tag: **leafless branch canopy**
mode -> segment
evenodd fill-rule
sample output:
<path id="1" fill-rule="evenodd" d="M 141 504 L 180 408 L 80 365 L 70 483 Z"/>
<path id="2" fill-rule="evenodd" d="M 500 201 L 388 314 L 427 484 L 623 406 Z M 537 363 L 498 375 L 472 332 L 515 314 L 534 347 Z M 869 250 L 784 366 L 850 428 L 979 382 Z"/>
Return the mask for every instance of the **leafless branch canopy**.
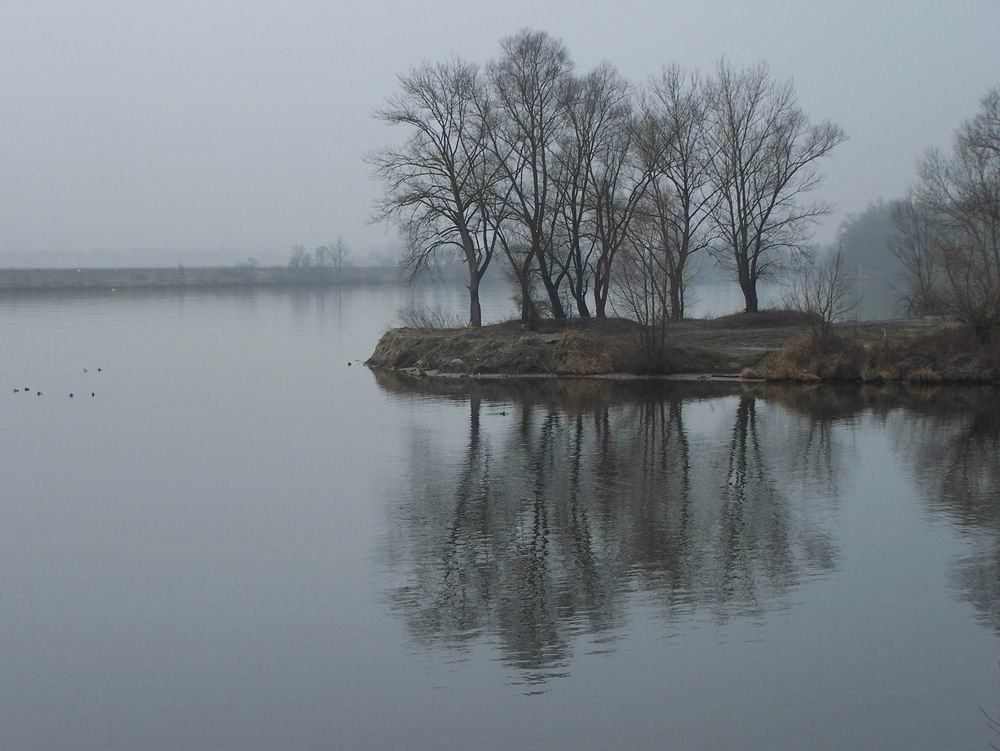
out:
<path id="1" fill-rule="evenodd" d="M 543 32 L 525 29 L 501 40 L 499 53 L 483 71 L 459 59 L 419 66 L 399 79 L 400 90 L 375 116 L 406 133 L 403 143 L 368 156 L 385 191 L 373 218 L 397 222 L 407 241 L 406 265 L 414 274 L 451 251 L 468 266 L 471 325 L 480 325 L 479 284 L 499 249 L 517 289 L 524 321 L 534 321 L 543 310 L 563 319 L 572 305 L 578 315 L 605 317 L 617 274 L 636 282 L 636 273 L 654 274 L 642 287 L 659 290 L 667 317 L 682 318 L 694 259 L 705 255 L 732 269 L 751 311 L 757 308 L 757 284 L 802 250 L 807 226 L 830 210 L 827 205 L 805 201 L 822 180 L 816 164 L 846 137 L 830 122 L 812 124 L 797 104 L 792 84 L 775 81 L 765 64 L 738 70 L 723 59 L 712 77 L 668 65 L 637 90 L 608 62 L 579 75 L 563 42 Z M 985 117 L 968 135 L 971 152 L 990 142 L 996 121 Z"/>
<path id="2" fill-rule="evenodd" d="M 951 313 L 969 326 L 984 341 L 995 341 L 1000 330 L 1000 90 L 998 86 L 983 98 L 978 114 L 958 128 L 950 152 L 929 151 L 919 164 L 917 181 L 909 201 L 895 217 L 900 240 L 896 250 L 910 276 L 910 295 L 919 305 Z"/>
<path id="3" fill-rule="evenodd" d="M 375 210 L 375 219 L 397 220 L 406 235 L 408 251 L 404 262 L 413 274 L 425 269 L 440 250 L 453 248 L 468 265 L 470 296 L 470 324 L 477 327 L 482 321 L 477 289 L 492 260 L 498 241 L 496 214 L 505 210 L 495 189 L 501 170 L 491 150 L 482 112 L 488 110 L 488 93 L 477 67 L 457 59 L 445 63 L 424 65 L 399 78 L 400 90 L 376 116 L 388 125 L 406 128 L 407 138 L 401 149 L 385 148 L 368 156 L 385 188 L 384 197 Z"/>
<path id="4" fill-rule="evenodd" d="M 798 105 L 791 82 L 776 82 L 765 63 L 739 70 L 724 60 L 719 63 L 714 81 L 710 84 L 708 142 L 712 157 L 710 162 L 711 178 L 720 193 L 713 215 L 717 241 L 713 248 L 719 261 L 734 269 L 749 312 L 758 309 L 756 283 L 778 270 L 784 260 L 802 250 L 804 228 L 830 211 L 828 204 L 801 202 L 820 184 L 822 177 L 815 164 L 846 138 L 844 132 L 830 121 L 813 125 Z"/>

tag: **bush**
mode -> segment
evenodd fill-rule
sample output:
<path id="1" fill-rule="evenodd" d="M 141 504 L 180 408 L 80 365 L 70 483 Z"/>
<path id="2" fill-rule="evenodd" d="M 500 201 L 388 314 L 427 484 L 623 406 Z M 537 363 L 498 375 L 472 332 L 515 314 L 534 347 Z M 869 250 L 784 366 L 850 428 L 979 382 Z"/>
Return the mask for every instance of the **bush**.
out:
<path id="1" fill-rule="evenodd" d="M 635 375 L 665 375 L 673 372 L 668 355 L 669 350 L 664 339 L 661 344 L 659 337 L 651 337 L 642 333 L 633 333 L 619 338 L 611 354 L 614 364 L 613 371 Z"/>
<path id="2" fill-rule="evenodd" d="M 824 335 L 812 330 L 789 341 L 780 351 L 764 360 L 756 369 L 752 369 L 747 377 L 759 377 L 770 380 L 805 381 L 828 380 L 856 381 L 862 379 L 862 373 L 869 362 L 868 353 L 860 343 L 832 332 Z"/>
<path id="3" fill-rule="evenodd" d="M 744 378 L 759 378 L 767 380 L 808 382 L 821 380 L 874 382 L 905 381 L 930 384 L 951 381 L 983 382 L 1000 379 L 1000 346 L 982 344 L 975 335 L 963 327 L 949 327 L 923 336 L 897 342 L 884 338 L 880 341 L 864 343 L 833 331 L 824 337 L 812 331 L 790 341 L 778 352 L 766 358 L 757 367 L 743 370 Z"/>
<path id="4" fill-rule="evenodd" d="M 402 327 L 418 329 L 454 329 L 467 327 L 466 321 L 459 315 L 438 306 L 430 307 L 415 305 L 411 304 L 397 310 L 396 316 Z"/>
<path id="5" fill-rule="evenodd" d="M 936 371 L 929 368 L 918 368 L 908 373 L 907 380 L 916 383 L 938 383 L 943 380 L 942 376 Z"/>

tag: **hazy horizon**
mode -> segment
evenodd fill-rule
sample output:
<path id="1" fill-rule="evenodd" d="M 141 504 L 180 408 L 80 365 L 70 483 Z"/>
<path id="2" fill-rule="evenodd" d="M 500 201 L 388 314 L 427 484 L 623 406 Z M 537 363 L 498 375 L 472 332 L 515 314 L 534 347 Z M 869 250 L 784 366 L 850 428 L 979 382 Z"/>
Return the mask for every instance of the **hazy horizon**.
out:
<path id="1" fill-rule="evenodd" d="M 497 53 L 500 38 L 528 25 L 564 39 L 579 70 L 607 59 L 637 83 L 669 62 L 709 70 L 723 54 L 739 65 L 766 59 L 777 77 L 794 79 L 803 109 L 814 119 L 832 118 L 851 138 L 822 165 L 828 179 L 818 195 L 838 206 L 816 235 L 829 241 L 843 218 L 879 198 L 897 197 L 905 190 L 917 159 L 929 146 L 946 146 L 955 127 L 975 112 L 979 100 L 1000 78 L 995 42 L 1000 2 L 982 0 L 951 8 L 932 2 L 849 2 L 836 5 L 720 2 L 701 7 L 636 1 L 616 5 L 512 2 L 488 8 L 438 2 L 433 13 L 421 6 L 379 1 L 349 8 L 309 1 L 288 9 L 264 3 L 180 3 L 154 7 L 114 1 L 80 5 L 63 0 L 10 6 L 0 31 L 0 114 L 4 133 L 0 175 L 0 265 L 50 265 L 53 259 L 157 258 L 156 263 L 227 263 L 252 255 L 262 263 L 281 263 L 296 242 L 311 248 L 343 236 L 358 263 L 398 245 L 393 229 L 366 223 L 380 187 L 371 180 L 364 153 L 401 137 L 372 120 L 372 111 L 396 90 L 396 76 L 422 61 L 458 55 L 483 64 Z"/>

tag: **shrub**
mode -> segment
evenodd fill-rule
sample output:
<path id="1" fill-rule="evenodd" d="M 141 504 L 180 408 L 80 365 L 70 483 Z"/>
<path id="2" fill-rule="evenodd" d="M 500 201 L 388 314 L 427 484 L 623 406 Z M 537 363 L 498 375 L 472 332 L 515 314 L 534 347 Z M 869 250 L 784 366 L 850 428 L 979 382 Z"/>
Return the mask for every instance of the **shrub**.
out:
<path id="1" fill-rule="evenodd" d="M 402 327 L 420 329 L 449 329 L 466 328 L 466 323 L 462 317 L 450 311 L 446 311 L 440 307 L 430 307 L 414 305 L 409 305 L 397 310 L 396 316 Z"/>
<path id="2" fill-rule="evenodd" d="M 918 368 L 909 372 L 907 376 L 907 380 L 916 383 L 938 383 L 943 380 L 942 376 L 937 372 L 929 368 Z"/>
<path id="3" fill-rule="evenodd" d="M 759 376 L 769 380 L 811 381 L 822 380 L 861 380 L 863 371 L 868 361 L 868 355 L 860 343 L 831 332 L 823 334 L 813 329 L 788 342 L 780 351 L 765 359 L 755 371 Z"/>

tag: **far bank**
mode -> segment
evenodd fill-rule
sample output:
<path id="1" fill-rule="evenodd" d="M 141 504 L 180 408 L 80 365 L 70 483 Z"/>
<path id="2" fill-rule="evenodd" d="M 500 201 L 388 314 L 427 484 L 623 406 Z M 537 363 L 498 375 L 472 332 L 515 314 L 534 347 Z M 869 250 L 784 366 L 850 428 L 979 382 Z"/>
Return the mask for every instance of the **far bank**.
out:
<path id="1" fill-rule="evenodd" d="M 404 279 L 397 267 L 345 267 L 341 268 L 319 267 L 298 268 L 284 267 L 195 267 L 177 266 L 170 268 L 66 268 L 44 269 L 0 269 L 0 293 L 14 291 L 101 290 L 133 288 L 165 289 L 174 288 L 316 286 L 332 286 L 344 284 L 367 284 L 398 283 Z"/>

